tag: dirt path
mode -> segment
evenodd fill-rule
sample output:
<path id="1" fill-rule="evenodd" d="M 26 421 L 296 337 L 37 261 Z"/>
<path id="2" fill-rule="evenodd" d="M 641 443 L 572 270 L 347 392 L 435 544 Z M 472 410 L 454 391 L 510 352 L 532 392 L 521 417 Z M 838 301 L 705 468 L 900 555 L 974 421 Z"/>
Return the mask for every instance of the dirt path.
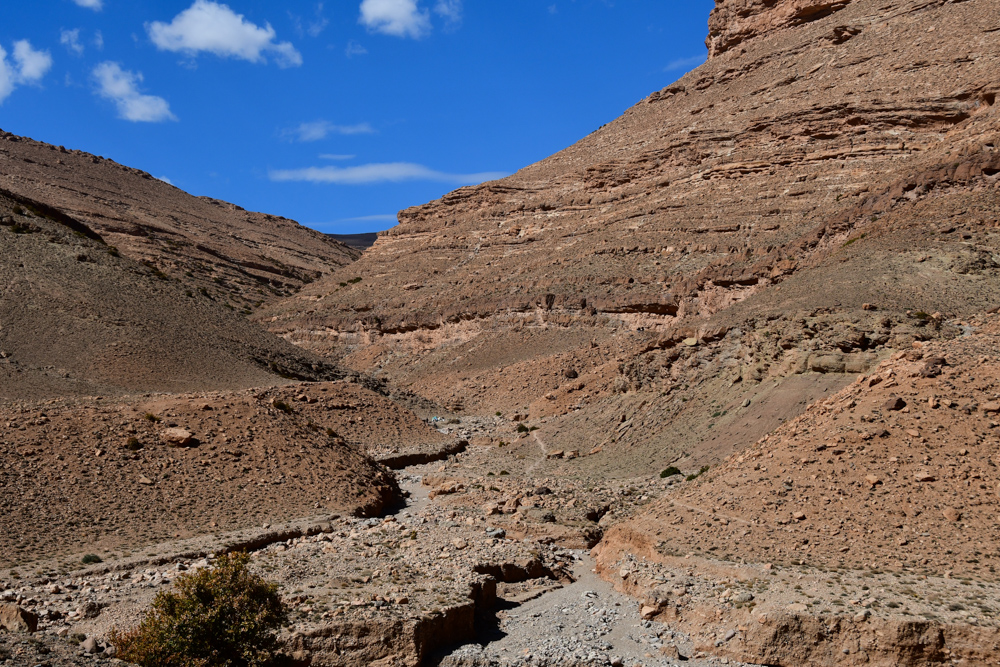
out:
<path id="1" fill-rule="evenodd" d="M 715 659 L 691 659 L 691 644 L 687 637 L 673 631 L 667 625 L 641 620 L 637 600 L 617 592 L 594 572 L 594 562 L 586 551 L 573 551 L 576 564 L 574 571 L 575 582 L 509 609 L 499 612 L 497 629 L 482 633 L 481 643 L 464 645 L 451 651 L 436 663 L 440 667 L 510 667 L 516 665 L 547 665 L 551 667 L 577 665 L 620 665 L 624 667 L 663 667 L 676 665 L 679 661 L 666 656 L 675 650 L 687 659 L 684 664 L 696 667 L 736 666 L 740 664 L 732 661 L 725 663 Z"/>
<path id="2" fill-rule="evenodd" d="M 536 431 L 531 434 L 541 450 L 541 456 L 525 470 L 525 476 L 530 478 L 533 474 L 535 470 L 543 464 L 547 458 L 548 454 L 548 449 L 547 447 L 538 435 Z"/>

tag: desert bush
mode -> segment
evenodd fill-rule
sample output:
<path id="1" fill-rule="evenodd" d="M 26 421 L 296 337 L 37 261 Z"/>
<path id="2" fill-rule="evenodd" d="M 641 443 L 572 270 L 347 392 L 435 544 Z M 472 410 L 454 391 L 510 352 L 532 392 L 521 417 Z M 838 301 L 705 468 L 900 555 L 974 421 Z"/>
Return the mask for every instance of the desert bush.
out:
<path id="1" fill-rule="evenodd" d="M 683 474 L 676 466 L 671 466 L 660 472 L 660 478 L 666 478 Z"/>
<path id="2" fill-rule="evenodd" d="M 99 556 L 95 554 L 85 554 L 82 559 L 82 563 L 87 565 L 91 564 L 95 564 L 103 562 Z"/>
<path id="3" fill-rule="evenodd" d="M 524 424 L 523 423 L 519 423 L 516 429 L 517 433 L 527 433 L 529 432 L 529 428 Z"/>
<path id="4" fill-rule="evenodd" d="M 117 650 L 117 657 L 144 667 L 263 667 L 275 664 L 277 644 L 276 633 L 287 617 L 287 610 L 277 591 L 278 586 L 249 571 L 247 553 L 221 556 L 213 567 L 181 575 L 175 581 L 175 592 L 166 591 L 158 593 L 141 624 L 130 630 L 111 629 L 109 640 Z"/>
<path id="5" fill-rule="evenodd" d="M 292 414 L 293 410 L 290 405 L 285 402 L 281 400 L 275 400 L 272 404 L 274 408 L 287 414 Z"/>

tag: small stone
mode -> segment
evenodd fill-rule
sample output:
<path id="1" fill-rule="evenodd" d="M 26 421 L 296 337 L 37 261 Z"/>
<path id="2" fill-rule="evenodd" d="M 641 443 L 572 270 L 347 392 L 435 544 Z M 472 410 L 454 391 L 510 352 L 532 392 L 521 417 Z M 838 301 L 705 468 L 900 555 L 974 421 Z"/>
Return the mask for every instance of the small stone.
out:
<path id="1" fill-rule="evenodd" d="M 730 630 L 724 635 L 723 640 L 727 642 L 736 636 L 736 631 L 734 630 Z"/>
<path id="2" fill-rule="evenodd" d="M 923 483 L 933 482 L 936 481 L 936 477 L 929 472 L 923 471 L 915 475 L 915 481 Z"/>
<path id="3" fill-rule="evenodd" d="M 950 507 L 946 507 L 946 508 L 942 510 L 942 514 L 945 519 L 950 522 L 956 522 L 960 521 L 963 516 L 961 512 L 954 508 Z"/>
<path id="4" fill-rule="evenodd" d="M 984 413 L 996 413 L 1000 412 L 1000 403 L 996 402 L 988 402 L 981 405 L 980 408 Z"/>
<path id="5" fill-rule="evenodd" d="M 883 404 L 883 409 L 889 411 L 897 411 L 901 410 L 907 406 L 906 402 L 902 399 L 898 397 L 891 398 Z"/>
<path id="6" fill-rule="evenodd" d="M 641 617 L 645 620 L 650 620 L 654 618 L 657 614 L 659 610 L 656 606 L 645 605 L 640 608 L 640 613 Z"/>
<path id="7" fill-rule="evenodd" d="M 865 609 L 865 610 L 858 612 L 854 617 L 854 622 L 863 622 L 869 618 L 870 614 L 869 610 Z"/>
<path id="8" fill-rule="evenodd" d="M 697 338 L 688 338 L 683 341 L 684 346 L 693 347 L 698 346 L 699 342 Z"/>
<path id="9" fill-rule="evenodd" d="M 100 605 L 91 600 L 85 602 L 78 607 L 77 612 L 78 616 L 82 618 L 95 618 L 100 615 Z"/>
<path id="10" fill-rule="evenodd" d="M 190 431 L 182 428 L 167 428 L 161 434 L 161 438 L 168 446 L 184 447 L 189 446 L 193 443 L 194 437 Z"/>
<path id="11" fill-rule="evenodd" d="M 144 476 L 140 476 L 139 481 L 140 484 L 145 485 L 152 485 L 154 484 L 153 480 L 150 479 Z"/>
<path id="12" fill-rule="evenodd" d="M 803 521 L 807 518 L 806 517 L 805 513 L 801 511 L 797 511 L 792 514 L 792 518 L 797 521 Z"/>
<path id="13" fill-rule="evenodd" d="M 881 483 L 881 479 L 877 476 L 872 474 L 868 474 L 865 478 L 869 485 L 873 487 Z"/>
<path id="14" fill-rule="evenodd" d="M 80 646 L 83 651 L 88 654 L 94 654 L 98 652 L 98 645 L 96 640 L 92 637 L 89 637 L 82 642 L 81 642 Z"/>
<path id="15" fill-rule="evenodd" d="M 803 603 L 795 603 L 788 605 L 787 610 L 792 613 L 803 613 L 808 610 L 808 606 Z"/>
<path id="16" fill-rule="evenodd" d="M 920 437 L 920 432 L 914 429 L 909 429 L 905 432 L 910 436 L 916 438 Z"/>
<path id="17" fill-rule="evenodd" d="M 462 538 L 456 538 L 452 541 L 452 545 L 458 550 L 463 550 L 467 548 L 468 544 L 466 540 Z"/>

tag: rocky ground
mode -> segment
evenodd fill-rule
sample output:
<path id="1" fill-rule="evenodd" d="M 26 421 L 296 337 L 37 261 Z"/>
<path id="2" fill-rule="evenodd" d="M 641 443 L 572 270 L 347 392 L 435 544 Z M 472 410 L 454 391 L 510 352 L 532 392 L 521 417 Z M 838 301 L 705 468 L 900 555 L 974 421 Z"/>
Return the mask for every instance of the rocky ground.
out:
<path id="1" fill-rule="evenodd" d="M 365 454 L 367 447 L 375 454 L 400 441 L 432 448 L 450 440 L 405 408 L 350 381 L 255 389 L 251 391 L 71 400 L 55 399 L 41 403 L 9 404 L 0 408 L 0 544 L 4 569 L 42 560 L 61 571 L 89 553 L 108 559 L 168 540 L 194 538 L 334 511 L 375 516 L 399 501 L 398 488 L 392 474 Z"/>

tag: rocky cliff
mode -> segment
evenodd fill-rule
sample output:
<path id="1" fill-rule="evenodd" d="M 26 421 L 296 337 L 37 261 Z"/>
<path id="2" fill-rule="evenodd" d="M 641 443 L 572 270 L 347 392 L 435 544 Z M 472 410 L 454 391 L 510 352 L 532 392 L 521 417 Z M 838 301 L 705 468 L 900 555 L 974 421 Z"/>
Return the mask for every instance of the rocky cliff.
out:
<path id="1" fill-rule="evenodd" d="M 994 252 L 998 205 L 997 29 L 989 2 L 719 2 L 711 18 L 711 60 L 569 148 L 504 180 L 458 190 L 437 201 L 399 213 L 400 225 L 384 233 L 360 261 L 260 314 L 261 321 L 285 338 L 365 370 L 376 370 L 447 406 L 560 418 L 571 413 L 596 415 L 597 423 L 556 429 L 599 447 L 622 416 L 659 406 L 636 441 L 661 453 L 640 456 L 646 466 L 705 445 L 707 414 L 721 413 L 753 383 L 813 371 L 856 372 L 916 340 L 953 336 L 960 330 L 951 321 L 1000 304 Z M 674 427 L 691 408 L 694 435 L 677 436 Z"/>

